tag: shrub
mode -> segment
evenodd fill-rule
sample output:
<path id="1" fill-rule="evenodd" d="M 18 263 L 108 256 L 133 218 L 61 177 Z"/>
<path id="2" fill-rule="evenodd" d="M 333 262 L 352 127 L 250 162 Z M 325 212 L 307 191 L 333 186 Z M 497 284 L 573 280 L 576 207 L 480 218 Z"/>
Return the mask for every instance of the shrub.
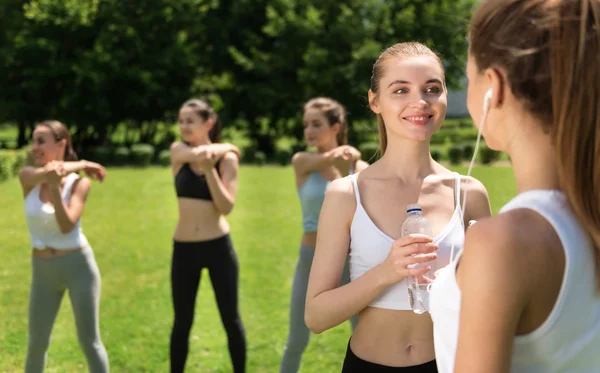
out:
<path id="1" fill-rule="evenodd" d="M 90 154 L 90 158 L 89 160 L 100 163 L 101 164 L 108 164 L 112 162 L 113 160 L 113 154 L 111 149 L 107 147 L 103 146 L 98 146 L 93 149 Z"/>
<path id="2" fill-rule="evenodd" d="M 166 166 L 170 165 L 170 150 L 163 150 L 159 152 L 158 161 L 160 165 Z"/>
<path id="3" fill-rule="evenodd" d="M 252 144 L 249 145 L 245 147 L 244 147 L 240 150 L 242 154 L 241 155 L 241 162 L 244 163 L 251 163 L 255 162 L 256 158 L 256 155 L 258 151 L 256 145 Z"/>
<path id="4" fill-rule="evenodd" d="M 361 159 L 369 163 L 372 163 L 376 161 L 380 158 L 379 149 L 379 144 L 376 142 L 367 142 L 359 145 L 358 149 L 361 153 Z"/>
<path id="5" fill-rule="evenodd" d="M 275 154 L 275 158 L 278 164 L 282 166 L 286 166 L 286 165 L 290 164 L 292 155 L 293 155 L 291 149 L 278 149 Z"/>
<path id="6" fill-rule="evenodd" d="M 256 151 L 254 158 L 254 162 L 259 165 L 264 165 L 266 162 L 266 156 L 264 152 L 260 151 Z"/>
<path id="7" fill-rule="evenodd" d="M 454 145 L 448 149 L 448 158 L 451 164 L 456 165 L 460 164 L 460 163 L 462 159 L 463 151 L 462 147 Z"/>
<path id="8" fill-rule="evenodd" d="M 154 148 L 151 144 L 138 143 L 140 144 L 135 144 L 131 146 L 131 158 L 133 162 L 136 166 L 140 166 L 145 167 L 151 164 L 154 154 Z"/>
<path id="9" fill-rule="evenodd" d="M 16 176 L 21 168 L 27 165 L 33 165 L 34 163 L 33 155 L 28 147 L 27 149 L 23 149 L 14 152 L 15 157 L 13 165 L 12 174 Z"/>
<path id="10" fill-rule="evenodd" d="M 467 160 L 471 160 L 473 156 L 474 150 L 474 146 L 470 144 L 464 144 L 462 147 L 462 155 L 463 159 Z"/>
<path id="11" fill-rule="evenodd" d="M 131 158 L 131 151 L 127 147 L 121 146 L 116 149 L 114 153 L 114 160 L 116 164 L 120 165 L 124 165 L 130 162 Z"/>
<path id="12" fill-rule="evenodd" d="M 432 149 L 430 153 L 431 153 L 432 158 L 436 161 L 439 162 L 443 160 L 443 156 L 441 151 L 437 149 Z"/>
<path id="13" fill-rule="evenodd" d="M 15 156 L 13 152 L 3 150 L 0 153 L 0 182 L 7 180 L 13 176 L 14 176 L 14 171 Z"/>
<path id="14" fill-rule="evenodd" d="M 481 145 L 479 149 L 479 156 L 482 164 L 490 164 L 494 162 L 495 161 L 499 160 L 501 153 L 491 149 L 485 145 Z"/>
<path id="15" fill-rule="evenodd" d="M 21 168 L 28 164 L 28 157 L 30 156 L 28 147 L 23 149 L 15 150 L 0 150 L 0 182 L 7 180 L 17 175 Z M 29 164 L 33 164 L 33 162 L 29 162 Z"/>

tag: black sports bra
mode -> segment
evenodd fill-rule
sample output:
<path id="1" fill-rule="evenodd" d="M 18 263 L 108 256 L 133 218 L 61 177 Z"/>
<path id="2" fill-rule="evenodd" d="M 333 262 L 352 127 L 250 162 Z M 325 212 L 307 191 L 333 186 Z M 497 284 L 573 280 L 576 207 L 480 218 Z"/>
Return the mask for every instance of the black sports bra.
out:
<path id="1" fill-rule="evenodd" d="M 188 198 L 206 200 L 212 201 L 212 198 L 205 174 L 199 175 L 192 170 L 189 163 L 184 163 L 175 177 L 175 185 L 176 193 L 178 198 Z M 220 160 L 214 165 L 220 177 L 219 165 Z"/>

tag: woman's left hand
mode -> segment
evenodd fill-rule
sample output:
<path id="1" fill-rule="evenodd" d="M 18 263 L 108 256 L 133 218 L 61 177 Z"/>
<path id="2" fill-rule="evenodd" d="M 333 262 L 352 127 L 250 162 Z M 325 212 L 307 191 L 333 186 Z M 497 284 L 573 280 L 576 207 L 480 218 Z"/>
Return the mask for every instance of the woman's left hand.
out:
<path id="1" fill-rule="evenodd" d="M 203 150 L 202 155 L 203 155 L 196 163 L 199 168 L 204 172 L 207 173 L 211 171 L 215 164 L 215 153 L 210 148 L 206 148 L 208 149 Z"/>

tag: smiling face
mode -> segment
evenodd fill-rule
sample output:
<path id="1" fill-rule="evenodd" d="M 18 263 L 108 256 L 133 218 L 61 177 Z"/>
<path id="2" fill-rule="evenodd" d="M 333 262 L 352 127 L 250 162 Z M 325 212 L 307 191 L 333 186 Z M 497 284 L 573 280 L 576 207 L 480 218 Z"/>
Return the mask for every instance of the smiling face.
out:
<path id="1" fill-rule="evenodd" d="M 315 108 L 310 108 L 304 111 L 303 121 L 304 135 L 306 142 L 309 147 L 326 147 L 336 141 L 336 137 L 340 129 L 340 125 L 338 123 L 331 125 L 322 111 Z"/>
<path id="2" fill-rule="evenodd" d="M 443 70 L 439 63 L 430 56 L 414 56 L 410 57 L 398 57 L 390 58 L 383 62 L 383 74 L 379 83 L 378 92 L 369 91 L 369 96 L 372 110 L 383 117 L 388 137 L 401 137 L 415 141 L 429 141 L 430 137 L 441 127 L 447 110 L 447 101 Z"/>
<path id="3" fill-rule="evenodd" d="M 49 127 L 42 125 L 38 125 L 33 132 L 32 141 L 32 152 L 34 156 L 36 164 L 39 166 L 43 166 L 52 161 L 59 160 L 63 160 L 66 146 L 66 140 L 64 139 L 57 141 L 52 131 Z"/>
<path id="4" fill-rule="evenodd" d="M 197 143 L 208 137 L 208 135 L 212 126 L 210 120 L 204 120 L 197 112 L 198 109 L 190 106 L 185 106 L 180 109 L 179 116 L 179 128 L 183 141 L 189 143 Z"/>

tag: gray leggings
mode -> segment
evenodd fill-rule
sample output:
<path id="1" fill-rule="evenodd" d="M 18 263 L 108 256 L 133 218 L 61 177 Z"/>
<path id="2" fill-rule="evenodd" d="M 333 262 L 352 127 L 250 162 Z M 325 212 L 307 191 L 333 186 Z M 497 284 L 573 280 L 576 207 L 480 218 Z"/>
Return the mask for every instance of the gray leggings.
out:
<path id="1" fill-rule="evenodd" d="M 100 338 L 98 310 L 100 291 L 100 274 L 90 247 L 86 247 L 81 251 L 54 258 L 40 258 L 32 255 L 32 279 L 29 308 L 29 336 L 27 357 L 25 367 L 25 373 L 42 373 L 45 367 L 47 351 L 49 346 L 51 333 L 65 290 L 68 290 L 75 318 L 78 337 L 80 345 L 87 359 L 89 373 L 109 373 L 109 367 L 107 353 Z"/>
<path id="2" fill-rule="evenodd" d="M 304 321 L 305 305 L 305 301 L 310 271 L 314 255 L 315 248 L 301 244 L 292 287 L 290 311 L 289 329 L 289 333 L 286 345 L 284 349 L 282 361 L 280 367 L 280 373 L 294 373 L 298 372 L 302 355 L 309 341 L 310 335 L 310 331 Z M 348 264 L 347 260 L 341 280 L 341 286 L 350 282 Z M 352 329 L 356 328 L 358 321 L 357 315 L 350 319 Z"/>

